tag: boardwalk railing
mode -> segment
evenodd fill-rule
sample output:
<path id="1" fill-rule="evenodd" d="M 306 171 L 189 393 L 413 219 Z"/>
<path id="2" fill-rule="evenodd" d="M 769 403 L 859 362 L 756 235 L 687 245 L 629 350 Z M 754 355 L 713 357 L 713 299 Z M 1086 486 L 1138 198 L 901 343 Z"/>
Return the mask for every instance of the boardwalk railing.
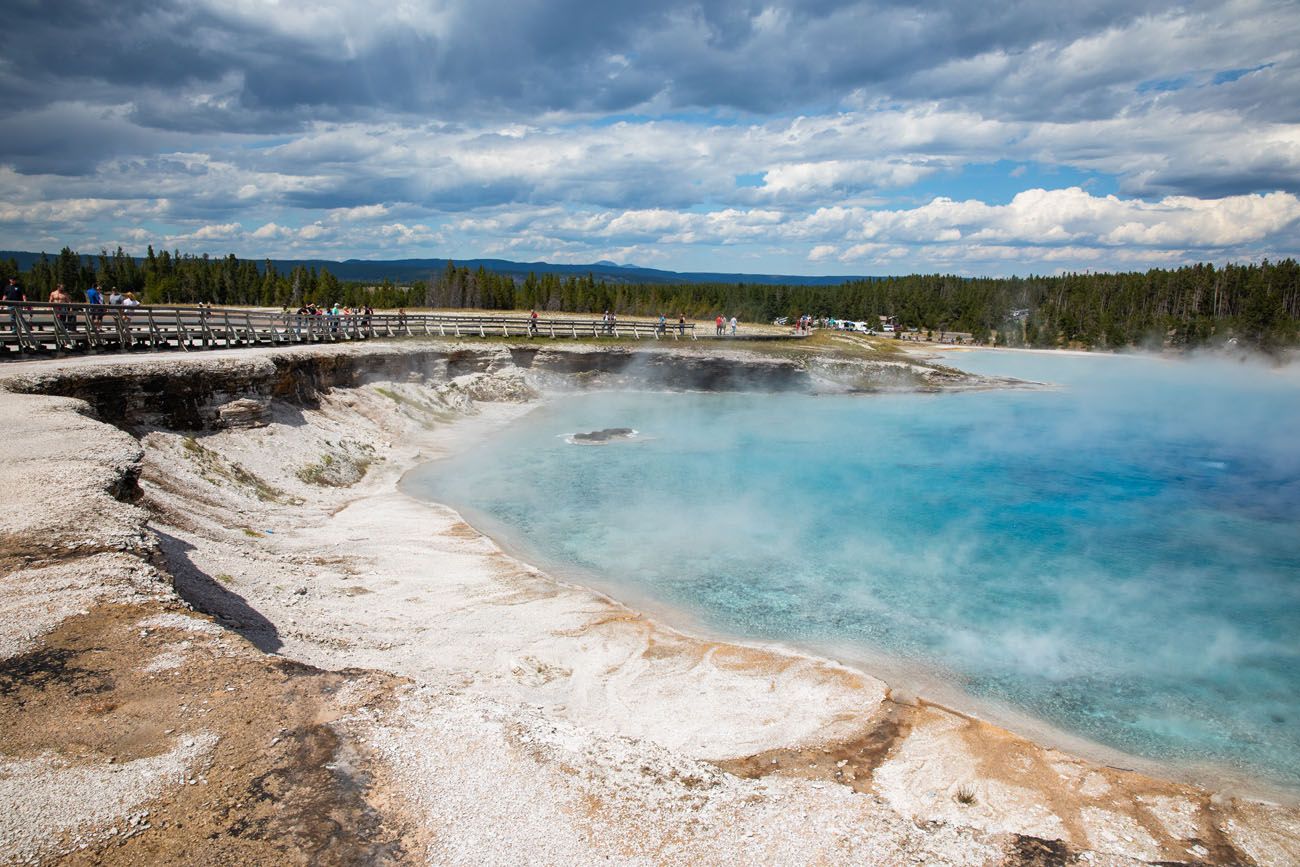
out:
<path id="1" fill-rule="evenodd" d="M 385 313 L 337 315 L 305 315 L 225 308 L 154 306 L 134 306 L 0 302 L 0 344 L 6 352 L 32 353 L 118 351 L 179 348 L 184 350 L 241 346 L 331 342 L 395 336 L 597 338 L 696 339 L 695 324 L 659 323 L 638 320 L 612 321 L 561 318 Z"/>

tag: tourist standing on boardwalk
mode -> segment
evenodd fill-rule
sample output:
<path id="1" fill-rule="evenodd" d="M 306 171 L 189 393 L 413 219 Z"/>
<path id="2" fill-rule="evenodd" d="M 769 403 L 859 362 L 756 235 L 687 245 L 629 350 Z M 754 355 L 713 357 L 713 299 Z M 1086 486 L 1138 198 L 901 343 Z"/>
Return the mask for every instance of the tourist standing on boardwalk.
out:
<path id="1" fill-rule="evenodd" d="M 123 302 L 123 297 L 115 285 L 111 290 L 108 300 L 108 304 L 114 306 L 120 306 Z"/>
<path id="2" fill-rule="evenodd" d="M 123 315 L 119 318 L 120 326 L 125 335 L 126 344 L 130 345 L 135 343 L 131 333 L 130 317 L 134 308 L 140 306 L 140 302 L 135 297 L 133 292 L 129 291 L 124 294 L 119 296 L 120 300 L 118 303 L 123 307 Z"/>
<path id="3" fill-rule="evenodd" d="M 530 310 L 529 327 L 529 332 L 530 336 L 537 335 L 538 333 L 538 321 L 539 317 L 535 308 Z"/>
<path id="4" fill-rule="evenodd" d="M 657 329 L 658 333 L 662 335 L 666 333 L 666 316 L 661 312 L 659 315 L 658 325 Z"/>
<path id="5" fill-rule="evenodd" d="M 738 324 L 736 316 L 733 315 L 731 318 L 729 323 L 730 327 L 730 333 L 732 337 L 735 337 L 737 332 L 737 326 Z"/>
<path id="6" fill-rule="evenodd" d="M 75 317 L 65 305 L 72 303 L 72 298 L 65 290 L 64 285 L 59 283 L 51 293 L 48 300 L 50 304 L 54 305 L 54 314 L 56 323 L 64 330 L 72 330 L 75 326 Z"/>
<path id="7" fill-rule="evenodd" d="M 3 291 L 3 302 L 10 304 L 15 304 L 27 301 L 25 294 L 17 282 L 16 277 L 10 277 Z"/>
<path id="8" fill-rule="evenodd" d="M 2 292 L 4 297 L 0 298 L 9 308 L 9 325 L 11 331 L 17 331 L 17 324 L 19 313 L 16 305 L 27 300 L 15 277 L 10 277 Z"/>
<path id="9" fill-rule="evenodd" d="M 724 319 L 721 313 L 715 318 L 715 336 L 723 336 L 724 330 Z"/>
<path id="10" fill-rule="evenodd" d="M 680 313 L 678 322 L 679 334 L 680 335 L 684 336 L 685 329 L 686 325 L 686 321 L 684 313 Z"/>
<path id="11" fill-rule="evenodd" d="M 87 304 L 96 306 L 88 312 L 91 319 L 97 327 L 102 324 L 104 313 L 102 307 L 105 302 L 104 297 L 97 284 L 92 284 L 85 292 Z"/>

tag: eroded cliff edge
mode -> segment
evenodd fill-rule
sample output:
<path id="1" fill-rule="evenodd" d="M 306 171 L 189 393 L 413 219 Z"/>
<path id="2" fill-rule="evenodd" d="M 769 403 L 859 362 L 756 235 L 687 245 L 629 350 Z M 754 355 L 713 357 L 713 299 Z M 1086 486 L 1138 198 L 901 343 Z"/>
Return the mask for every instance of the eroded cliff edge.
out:
<path id="1" fill-rule="evenodd" d="M 893 696 L 864 674 L 778 650 L 703 642 L 648 620 L 596 594 L 559 584 L 505 555 L 448 511 L 407 500 L 392 488 L 401 467 L 447 448 L 442 432 L 485 430 L 544 387 L 637 384 L 664 387 L 872 388 L 858 373 L 823 378 L 807 359 L 702 354 L 563 352 L 495 345 L 396 345 L 141 359 L 93 359 L 25 367 L 1 398 L 8 448 L 3 456 L 4 620 L 0 723 L 16 735 L 0 748 L 0 791 L 16 808 L 0 821 L 0 839 L 12 860 L 361 863 L 839 862 L 1021 863 L 1154 860 L 1284 864 L 1295 857 L 1295 813 L 1089 764 L 907 696 Z"/>
<path id="2" fill-rule="evenodd" d="M 651 389 L 811 391 L 949 390 L 1027 385 L 1010 379 L 979 376 L 910 358 L 849 356 L 818 352 L 770 354 L 740 350 L 634 348 L 581 345 L 550 348 L 521 344 L 420 342 L 355 344 L 287 349 L 257 349 L 184 356 L 162 356 L 143 361 L 131 356 L 26 363 L 3 371 L 5 386 L 9 391 L 75 397 L 88 403 L 97 418 L 119 426 L 199 431 L 265 421 L 265 409 L 274 398 L 307 408 L 317 406 L 320 395 L 334 388 L 352 388 L 368 383 L 418 378 L 438 383 L 471 373 L 492 373 L 509 367 L 527 374 L 542 387 L 574 388 L 631 387 Z"/>

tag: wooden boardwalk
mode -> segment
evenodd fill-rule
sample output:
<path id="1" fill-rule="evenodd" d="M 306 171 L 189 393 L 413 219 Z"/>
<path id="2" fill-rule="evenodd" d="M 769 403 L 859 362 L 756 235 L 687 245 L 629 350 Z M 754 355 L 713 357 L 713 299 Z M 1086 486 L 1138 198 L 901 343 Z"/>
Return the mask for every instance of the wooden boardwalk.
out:
<path id="1" fill-rule="evenodd" d="M 614 321 L 516 316 L 492 316 L 384 313 L 339 315 L 304 315 L 232 308 L 28 303 L 0 303 L 0 348 L 10 356 L 179 349 L 184 351 L 257 345 L 311 344 L 405 336 L 591 338 L 696 339 L 694 323 L 665 325 L 643 320 Z"/>

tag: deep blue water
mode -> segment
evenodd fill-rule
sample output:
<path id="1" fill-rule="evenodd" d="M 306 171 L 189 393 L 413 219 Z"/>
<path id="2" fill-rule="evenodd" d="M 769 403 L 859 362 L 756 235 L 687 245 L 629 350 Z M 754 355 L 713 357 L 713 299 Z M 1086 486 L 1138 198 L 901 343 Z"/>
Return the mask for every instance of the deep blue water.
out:
<path id="1" fill-rule="evenodd" d="M 552 569 L 598 576 L 601 587 L 674 606 L 725 633 L 819 647 L 856 648 L 931 672 L 972 695 L 1128 753 L 1184 765 L 1212 764 L 1300 790 L 1300 373 L 1239 364 L 989 353 L 952 356 L 951 364 L 1060 384 L 1052 390 L 870 396 L 602 393 L 559 399 L 461 457 L 413 473 L 407 486 L 491 521 L 493 531 Z M 573 446 L 562 435 L 607 427 L 635 427 L 640 438 L 601 446 Z"/>

